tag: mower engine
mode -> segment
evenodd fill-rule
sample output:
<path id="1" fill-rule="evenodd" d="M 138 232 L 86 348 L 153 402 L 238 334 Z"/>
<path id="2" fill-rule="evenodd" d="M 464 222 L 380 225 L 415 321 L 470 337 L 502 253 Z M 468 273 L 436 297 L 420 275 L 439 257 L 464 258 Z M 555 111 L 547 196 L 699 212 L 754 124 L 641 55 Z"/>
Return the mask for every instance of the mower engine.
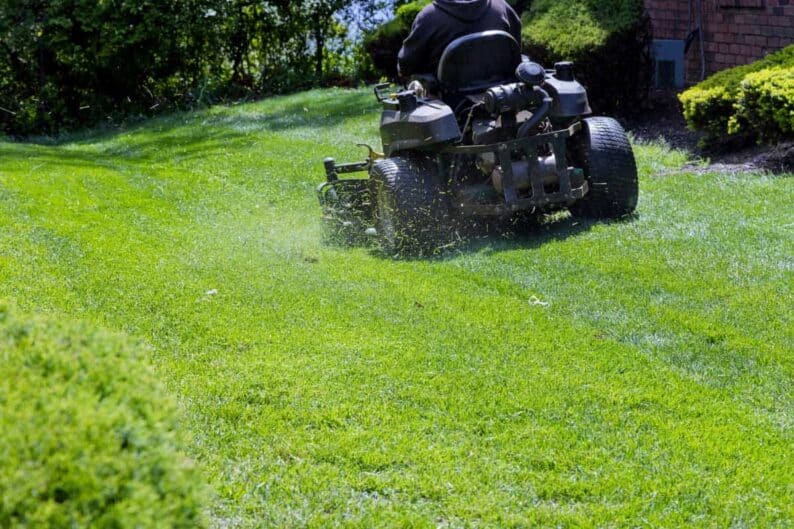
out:
<path id="1" fill-rule="evenodd" d="M 516 72 L 519 82 L 497 86 L 489 89 L 485 92 L 481 105 L 475 105 L 471 111 L 485 114 L 472 121 L 470 141 L 474 145 L 483 145 L 523 138 L 547 132 L 554 126 L 565 127 L 571 120 L 590 113 L 586 91 L 573 77 L 573 65 L 569 62 L 557 63 L 554 70 L 547 72 L 539 64 L 527 61 L 521 64 Z M 513 184 L 518 192 L 528 191 L 531 186 L 530 173 L 538 175 L 544 186 L 554 185 L 559 177 L 557 161 L 552 149 L 547 149 L 534 160 L 526 158 L 512 163 Z M 498 165 L 495 153 L 488 152 L 478 155 L 476 165 L 490 181 L 499 193 L 503 193 L 504 169 Z"/>

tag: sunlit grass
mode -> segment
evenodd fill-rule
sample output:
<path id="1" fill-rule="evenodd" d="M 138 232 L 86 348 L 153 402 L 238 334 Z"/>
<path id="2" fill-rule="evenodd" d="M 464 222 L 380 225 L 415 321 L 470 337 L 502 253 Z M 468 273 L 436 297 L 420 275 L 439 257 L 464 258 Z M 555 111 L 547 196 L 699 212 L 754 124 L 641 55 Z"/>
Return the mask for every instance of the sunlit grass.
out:
<path id="1" fill-rule="evenodd" d="M 218 527 L 475 527 L 791 527 L 794 519 L 794 332 L 792 304 L 794 281 L 794 189 L 791 176 L 676 173 L 688 156 L 658 143 L 637 146 L 642 190 L 637 218 L 623 223 L 589 224 L 562 217 L 524 238 L 479 240 L 433 260 L 393 261 L 368 248 L 336 248 L 322 245 L 314 186 L 322 179 L 321 159 L 357 160 L 364 155 L 357 142 L 377 143 L 377 112 L 369 93 L 330 90 L 158 119 L 119 133 L 88 133 L 51 144 L 0 144 L 0 294 L 26 309 L 77 318 L 149 342 L 157 372 L 180 403 L 184 429 L 192 436 L 191 455 L 216 493 L 210 512 Z"/>

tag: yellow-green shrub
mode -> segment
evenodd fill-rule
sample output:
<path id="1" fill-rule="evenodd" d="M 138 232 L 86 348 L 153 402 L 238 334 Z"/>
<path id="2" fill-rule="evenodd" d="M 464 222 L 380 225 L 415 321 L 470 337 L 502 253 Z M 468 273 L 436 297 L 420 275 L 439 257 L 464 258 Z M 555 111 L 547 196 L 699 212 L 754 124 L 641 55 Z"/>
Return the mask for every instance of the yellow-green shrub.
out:
<path id="1" fill-rule="evenodd" d="M 726 86 L 716 86 L 711 88 L 701 89 L 691 89 L 683 93 L 679 97 L 682 104 L 685 118 L 691 128 L 706 132 L 711 136 L 716 137 L 727 132 L 728 122 L 732 113 L 735 96 Z"/>
<path id="2" fill-rule="evenodd" d="M 794 44 L 751 64 L 725 70 L 714 75 L 679 95 L 685 118 L 690 128 L 706 132 L 706 142 L 716 142 L 725 138 L 740 135 L 750 138 L 772 139 L 792 134 L 792 116 L 789 112 L 794 101 L 792 97 L 792 73 L 794 69 Z"/>
<path id="3" fill-rule="evenodd" d="M 729 133 L 736 133 L 744 129 L 753 130 L 761 139 L 776 139 L 780 137 L 794 134 L 794 67 L 788 68 L 773 68 L 750 74 L 742 81 L 735 106 L 735 118 L 729 124 Z"/>
<path id="4" fill-rule="evenodd" d="M 122 338 L 77 324 L 36 317 L 24 317 L 0 303 L 0 476 L 0 528 L 48 528 L 90 527 L 109 528 L 190 528 L 202 526 L 202 483 L 179 450 L 174 409 L 136 349 Z"/>

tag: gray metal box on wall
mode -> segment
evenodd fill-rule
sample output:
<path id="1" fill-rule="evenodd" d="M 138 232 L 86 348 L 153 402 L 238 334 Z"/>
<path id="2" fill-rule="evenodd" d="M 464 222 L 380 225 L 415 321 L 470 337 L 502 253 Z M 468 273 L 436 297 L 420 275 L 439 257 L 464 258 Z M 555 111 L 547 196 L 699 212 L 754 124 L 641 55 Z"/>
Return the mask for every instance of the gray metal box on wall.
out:
<path id="1" fill-rule="evenodd" d="M 652 46 L 652 51 L 654 59 L 655 69 L 655 86 L 658 88 L 681 88 L 684 86 L 685 52 L 685 40 L 676 40 L 654 39 Z"/>

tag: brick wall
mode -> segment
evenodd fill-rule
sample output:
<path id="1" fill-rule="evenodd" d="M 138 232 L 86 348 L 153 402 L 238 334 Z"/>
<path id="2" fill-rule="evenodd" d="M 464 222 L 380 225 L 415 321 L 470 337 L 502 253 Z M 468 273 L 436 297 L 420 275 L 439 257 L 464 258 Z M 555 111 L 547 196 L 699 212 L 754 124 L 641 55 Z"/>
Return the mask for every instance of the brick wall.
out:
<path id="1" fill-rule="evenodd" d="M 703 0 L 703 28 L 707 75 L 726 68 L 751 62 L 794 42 L 794 0 Z M 687 26 L 689 4 L 688 0 L 646 0 L 646 7 L 652 19 L 655 39 L 685 39 L 688 32 Z M 687 82 L 691 83 L 700 80 L 700 56 L 699 43 L 695 40 L 687 53 Z M 697 0 L 692 0 L 692 13 L 693 27 L 697 25 Z"/>

